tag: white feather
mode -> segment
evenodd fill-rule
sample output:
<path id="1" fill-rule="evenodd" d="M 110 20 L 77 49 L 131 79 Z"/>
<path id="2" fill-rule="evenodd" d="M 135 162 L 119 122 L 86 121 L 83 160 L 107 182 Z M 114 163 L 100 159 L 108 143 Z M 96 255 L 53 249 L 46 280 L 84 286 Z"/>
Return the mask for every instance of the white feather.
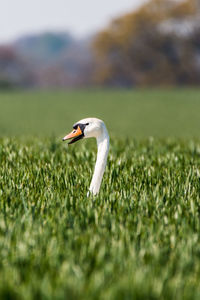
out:
<path id="1" fill-rule="evenodd" d="M 89 125 L 85 127 L 84 134 L 84 138 L 89 138 L 93 137 L 96 138 L 97 142 L 97 157 L 94 171 L 92 179 L 89 190 L 93 195 L 97 195 L 99 192 L 103 176 L 107 162 L 107 158 L 109 149 L 109 137 L 107 129 L 103 121 L 99 119 L 95 118 L 87 118 L 81 120 L 76 123 L 80 123 L 85 124 L 89 123 Z"/>

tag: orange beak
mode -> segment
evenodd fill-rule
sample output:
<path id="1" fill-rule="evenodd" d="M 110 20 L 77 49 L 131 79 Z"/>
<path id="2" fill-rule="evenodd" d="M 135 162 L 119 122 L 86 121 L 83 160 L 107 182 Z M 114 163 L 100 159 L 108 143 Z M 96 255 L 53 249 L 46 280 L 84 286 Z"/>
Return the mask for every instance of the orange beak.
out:
<path id="1" fill-rule="evenodd" d="M 84 135 L 83 134 L 79 126 L 78 125 L 77 129 L 75 129 L 70 133 L 67 135 L 62 139 L 63 141 L 67 140 L 72 139 L 72 141 L 68 143 L 71 144 L 82 138 L 83 138 Z"/>

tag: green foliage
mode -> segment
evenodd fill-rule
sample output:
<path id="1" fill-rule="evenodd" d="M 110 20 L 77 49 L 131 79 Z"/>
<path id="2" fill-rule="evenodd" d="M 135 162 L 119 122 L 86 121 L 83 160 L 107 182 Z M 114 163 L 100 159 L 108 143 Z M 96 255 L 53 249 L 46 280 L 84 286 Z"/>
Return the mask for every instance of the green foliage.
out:
<path id="1" fill-rule="evenodd" d="M 17 88 L 16 84 L 9 80 L 8 79 L 0 78 L 0 91 L 16 89 Z"/>
<path id="2" fill-rule="evenodd" d="M 199 236 L 200 224 L 200 172 L 200 140 L 189 139 L 185 141 L 172 139 L 163 140 L 151 138 L 142 141 L 130 139 L 112 139 L 108 163 L 100 193 L 96 198 L 86 196 L 94 165 L 96 146 L 94 141 L 82 141 L 70 147 L 52 138 L 44 139 L 33 138 L 25 139 L 4 137 L 0 141 L 0 279 L 0 299 L 158 299 L 200 299 L 200 240 Z"/>

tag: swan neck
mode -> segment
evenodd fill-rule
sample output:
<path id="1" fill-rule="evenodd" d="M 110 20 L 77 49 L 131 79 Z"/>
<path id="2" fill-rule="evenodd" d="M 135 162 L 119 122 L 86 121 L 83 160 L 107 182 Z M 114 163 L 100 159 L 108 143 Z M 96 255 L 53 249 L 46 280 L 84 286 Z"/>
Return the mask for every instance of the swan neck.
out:
<path id="1" fill-rule="evenodd" d="M 90 186 L 90 192 L 95 195 L 98 194 L 100 187 L 103 175 L 105 170 L 109 148 L 109 136 L 106 129 L 105 129 L 103 133 L 95 139 L 97 139 L 97 147 L 98 149 L 97 154 L 97 158 L 94 172 Z"/>

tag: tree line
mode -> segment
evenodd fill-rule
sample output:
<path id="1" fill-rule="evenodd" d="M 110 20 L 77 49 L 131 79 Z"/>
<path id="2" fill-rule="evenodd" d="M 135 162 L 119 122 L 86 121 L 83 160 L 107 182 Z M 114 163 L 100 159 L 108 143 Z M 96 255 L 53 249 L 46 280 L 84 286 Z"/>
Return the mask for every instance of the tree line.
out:
<path id="1" fill-rule="evenodd" d="M 5 47 L 0 47 L 0 86 L 15 83 L 16 85 L 31 86 L 98 86 L 119 86 L 123 87 L 140 86 L 197 85 L 200 83 L 200 7 L 199 0 L 188 0 L 184 1 L 166 0 L 151 0 L 137 10 L 126 14 L 113 20 L 108 27 L 91 38 L 79 42 L 68 38 L 66 44 L 66 36 L 64 41 L 60 39 L 53 39 L 51 35 L 51 43 L 47 43 L 47 48 L 53 46 L 53 50 L 57 49 L 56 42 L 59 42 L 59 52 L 54 51 L 55 55 L 49 59 L 37 61 L 30 57 L 28 57 L 26 52 L 20 51 L 15 52 L 16 47 L 10 46 Z"/>

